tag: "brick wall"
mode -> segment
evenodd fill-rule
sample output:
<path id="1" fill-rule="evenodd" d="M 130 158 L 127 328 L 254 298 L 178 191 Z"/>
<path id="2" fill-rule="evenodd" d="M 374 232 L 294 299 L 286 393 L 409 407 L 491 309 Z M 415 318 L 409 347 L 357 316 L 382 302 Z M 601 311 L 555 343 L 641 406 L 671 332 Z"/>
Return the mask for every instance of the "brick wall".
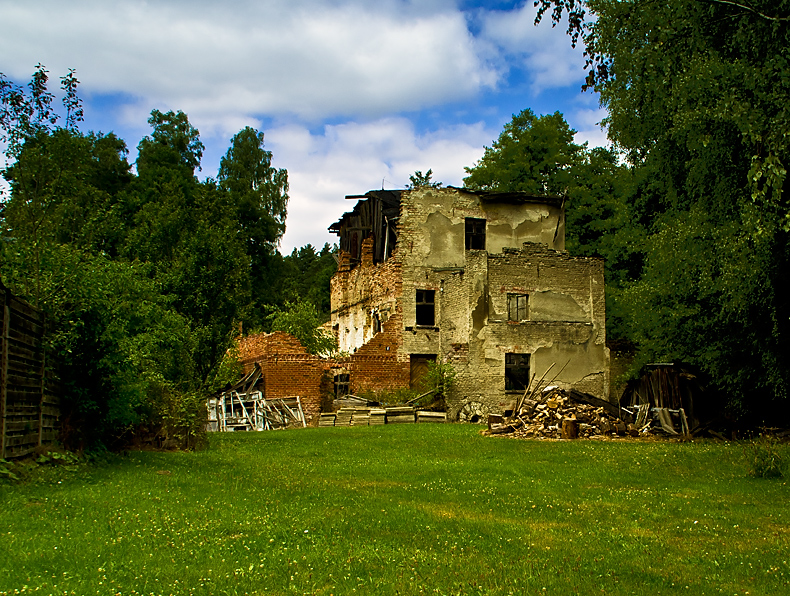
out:
<path id="1" fill-rule="evenodd" d="M 259 363 L 262 369 L 264 394 L 267 399 L 275 399 L 299 396 L 308 424 L 317 425 L 318 415 L 321 410 L 321 383 L 324 372 L 331 364 L 327 361 L 317 356 L 309 354 L 299 340 L 289 334 L 279 331 L 267 334 L 258 334 L 242 338 L 239 342 L 240 357 L 245 373 L 251 370 L 255 362 Z"/>
<path id="2" fill-rule="evenodd" d="M 397 315 L 383 323 L 382 330 L 353 354 L 345 358 L 329 359 L 309 354 L 299 341 L 291 335 L 281 332 L 244 337 L 238 344 L 245 373 L 251 370 L 256 361 L 262 368 L 264 396 L 271 399 L 300 396 L 308 423 L 316 424 L 322 403 L 326 406 L 327 393 L 333 391 L 332 379 L 337 372 L 349 372 L 352 393 L 364 390 L 375 390 L 409 386 L 409 360 L 399 354 L 401 317 Z"/>
<path id="3" fill-rule="evenodd" d="M 360 348 L 347 359 L 352 393 L 367 389 L 374 390 L 396 388 L 409 386 L 410 370 L 408 356 L 404 357 L 400 352 L 399 348 L 402 342 L 402 317 L 398 314 L 383 324 L 382 331 L 377 334 L 367 343 Z"/>

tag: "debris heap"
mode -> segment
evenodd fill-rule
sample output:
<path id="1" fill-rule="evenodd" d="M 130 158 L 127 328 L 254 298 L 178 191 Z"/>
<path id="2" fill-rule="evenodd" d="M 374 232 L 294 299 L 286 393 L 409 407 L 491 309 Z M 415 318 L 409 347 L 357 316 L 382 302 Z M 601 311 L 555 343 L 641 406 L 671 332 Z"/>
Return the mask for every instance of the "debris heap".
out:
<path id="1" fill-rule="evenodd" d="M 637 423 L 637 418 L 631 410 L 617 406 L 588 394 L 572 390 L 564 390 L 553 385 L 538 393 L 525 394 L 510 417 L 489 416 L 489 428 L 483 433 L 492 435 L 505 434 L 523 438 L 594 438 L 612 434 L 638 436 L 653 433 L 653 420 L 645 417 Z"/>

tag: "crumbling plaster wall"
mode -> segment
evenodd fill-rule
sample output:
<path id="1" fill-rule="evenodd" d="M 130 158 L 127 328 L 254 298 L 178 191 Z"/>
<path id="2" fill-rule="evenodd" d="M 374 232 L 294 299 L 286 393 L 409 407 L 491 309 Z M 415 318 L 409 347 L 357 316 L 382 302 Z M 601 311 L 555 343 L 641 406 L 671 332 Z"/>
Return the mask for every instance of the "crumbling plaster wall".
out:
<path id="1" fill-rule="evenodd" d="M 608 397 L 608 352 L 605 346 L 605 322 L 603 264 L 600 259 L 570 257 L 564 250 L 564 219 L 559 208 L 545 205 L 485 203 L 476 195 L 453 189 L 412 191 L 404 200 L 399 231 L 399 247 L 404 275 L 402 293 L 404 326 L 403 353 L 434 354 L 455 365 L 457 384 L 447 403 L 453 419 L 470 403 L 478 413 L 501 412 L 511 407 L 517 395 L 505 391 L 505 353 L 530 353 L 530 368 L 539 377 L 554 364 L 547 378 L 563 386 L 571 386 L 601 397 Z M 465 217 L 486 218 L 486 251 L 464 250 Z M 435 290 L 435 327 L 416 326 L 416 289 Z M 508 322 L 507 293 L 529 295 L 529 316 L 527 322 Z"/>
<path id="2" fill-rule="evenodd" d="M 603 264 L 600 259 L 571 257 L 566 253 L 552 250 L 537 244 L 525 243 L 520 251 L 508 250 L 499 255 L 491 255 L 483 251 L 468 251 L 465 275 L 467 283 L 469 339 L 464 362 L 456 366 L 458 382 L 455 392 L 447 402 L 451 413 L 459 412 L 469 403 L 479 404 L 482 412 L 501 412 L 510 408 L 521 392 L 505 392 L 505 353 L 530 354 L 530 370 L 538 379 L 553 365 L 546 378 L 561 386 L 575 388 L 604 398 L 608 397 L 608 351 L 605 346 L 605 325 Z M 527 321 L 508 321 L 507 298 L 508 294 L 527 294 L 529 302 Z M 452 351 L 445 356 L 451 361 L 456 357 Z"/>
<path id="3" fill-rule="evenodd" d="M 477 194 L 454 188 L 433 189 L 423 188 L 403 193 L 402 197 L 401 218 L 398 243 L 401 250 L 404 266 L 420 265 L 426 267 L 463 267 L 465 263 L 465 218 L 484 219 L 488 222 L 486 228 L 486 249 L 492 253 L 500 253 L 504 247 L 520 247 L 523 242 L 541 243 L 559 250 L 564 249 L 564 215 L 561 207 L 539 203 L 498 203 L 484 198 Z"/>

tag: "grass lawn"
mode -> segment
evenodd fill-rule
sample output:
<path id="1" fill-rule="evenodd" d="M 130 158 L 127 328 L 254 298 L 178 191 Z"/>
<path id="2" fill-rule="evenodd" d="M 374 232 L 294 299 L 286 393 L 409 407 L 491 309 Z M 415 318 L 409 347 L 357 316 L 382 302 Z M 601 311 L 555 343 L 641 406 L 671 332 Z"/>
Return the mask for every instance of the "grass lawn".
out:
<path id="1" fill-rule="evenodd" d="M 476 426 L 423 424 L 213 435 L 209 449 L 195 453 L 134 452 L 101 464 L 82 465 L 75 471 L 52 468 L 38 482 L 0 485 L 0 594 L 217 594 L 734 594 L 790 595 L 790 488 L 787 481 L 749 478 L 741 444 L 597 441 L 543 442 L 480 437 Z"/>

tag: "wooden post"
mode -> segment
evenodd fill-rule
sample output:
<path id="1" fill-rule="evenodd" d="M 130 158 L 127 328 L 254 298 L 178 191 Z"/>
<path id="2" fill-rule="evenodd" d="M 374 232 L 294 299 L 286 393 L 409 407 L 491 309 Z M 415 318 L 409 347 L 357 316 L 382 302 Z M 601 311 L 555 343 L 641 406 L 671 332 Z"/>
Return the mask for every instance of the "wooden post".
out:
<path id="1" fill-rule="evenodd" d="M 9 294 L 8 290 L 4 288 L 0 288 L 3 292 L 4 296 L 3 302 L 2 333 L 2 346 L 0 350 L 0 459 L 4 459 L 6 455 L 6 440 L 7 398 L 7 390 L 8 352 L 10 308 L 9 307 Z"/>

